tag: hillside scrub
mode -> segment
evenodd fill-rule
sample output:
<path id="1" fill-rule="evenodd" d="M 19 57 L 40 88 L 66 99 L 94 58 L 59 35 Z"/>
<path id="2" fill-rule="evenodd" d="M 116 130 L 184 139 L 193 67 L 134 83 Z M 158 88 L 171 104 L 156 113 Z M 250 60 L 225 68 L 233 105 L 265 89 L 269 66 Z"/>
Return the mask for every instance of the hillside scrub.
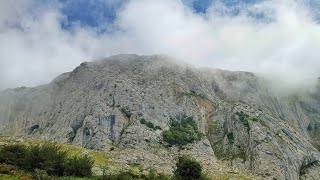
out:
<path id="1" fill-rule="evenodd" d="M 78 155 L 73 157 L 68 157 L 67 152 L 62 150 L 61 147 L 53 143 L 43 143 L 43 144 L 27 146 L 26 145 L 18 144 L 7 145 L 0 148 L 0 163 L 2 163 L 15 166 L 21 169 L 31 172 L 36 172 L 37 170 L 41 170 L 45 171 L 48 175 L 57 176 L 70 175 L 82 177 L 87 176 L 91 176 L 91 169 L 93 165 L 93 161 L 86 155 L 82 156 Z"/>
<path id="2" fill-rule="evenodd" d="M 183 117 L 179 119 L 171 119 L 170 128 L 170 129 L 165 131 L 162 133 L 163 139 L 166 142 L 170 145 L 176 145 L 181 147 L 187 144 L 192 143 L 201 139 L 201 134 L 198 130 L 198 128 L 195 122 L 192 117 L 185 116 L 181 116 Z"/>
<path id="3" fill-rule="evenodd" d="M 176 164 L 176 168 L 174 172 L 174 179 L 177 180 L 203 180 L 208 179 L 202 172 L 202 165 L 198 162 L 190 157 L 186 156 L 180 156 Z"/>

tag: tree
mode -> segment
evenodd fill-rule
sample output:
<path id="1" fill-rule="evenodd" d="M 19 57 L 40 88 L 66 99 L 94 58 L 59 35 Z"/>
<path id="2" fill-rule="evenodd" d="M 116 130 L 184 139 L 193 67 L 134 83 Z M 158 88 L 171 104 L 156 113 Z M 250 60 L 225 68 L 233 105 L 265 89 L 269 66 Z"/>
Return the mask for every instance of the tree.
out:
<path id="1" fill-rule="evenodd" d="M 200 163 L 195 160 L 194 160 L 187 156 L 182 156 L 180 157 L 179 157 L 177 162 L 176 165 L 176 170 L 174 171 L 174 175 L 177 180 L 201 180 L 202 178 L 202 167 Z"/>

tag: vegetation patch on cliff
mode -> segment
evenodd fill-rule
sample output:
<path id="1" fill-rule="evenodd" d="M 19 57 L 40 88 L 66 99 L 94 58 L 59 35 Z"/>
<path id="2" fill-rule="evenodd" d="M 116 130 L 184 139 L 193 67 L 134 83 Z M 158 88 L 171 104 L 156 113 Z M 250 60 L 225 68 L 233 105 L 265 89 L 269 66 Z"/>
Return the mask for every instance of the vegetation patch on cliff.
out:
<path id="1" fill-rule="evenodd" d="M 141 120 L 140 118 L 140 123 L 145 125 L 149 128 L 155 130 L 161 130 L 163 129 L 159 126 L 155 126 L 152 122 L 148 121 L 146 121 L 143 117 Z"/>
<path id="2" fill-rule="evenodd" d="M 249 115 L 245 113 L 242 111 L 240 112 L 236 112 L 236 114 L 239 118 L 241 122 L 246 128 L 247 132 L 249 133 L 251 128 L 250 127 L 248 119 L 249 119 Z"/>
<path id="3" fill-rule="evenodd" d="M 172 119 L 171 118 L 170 129 L 165 131 L 162 133 L 163 139 L 166 142 L 170 145 L 176 145 L 181 147 L 190 143 L 200 140 L 202 135 L 201 134 L 198 130 L 198 128 L 195 122 L 192 117 L 184 116 L 183 115 L 180 119 L 176 118 L 177 119 Z"/>

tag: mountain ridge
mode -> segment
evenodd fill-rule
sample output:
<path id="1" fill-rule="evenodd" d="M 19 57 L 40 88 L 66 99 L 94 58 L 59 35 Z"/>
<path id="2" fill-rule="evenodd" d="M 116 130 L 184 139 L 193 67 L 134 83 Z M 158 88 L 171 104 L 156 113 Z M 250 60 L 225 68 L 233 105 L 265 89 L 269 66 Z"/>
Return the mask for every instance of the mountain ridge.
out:
<path id="1" fill-rule="evenodd" d="M 223 159 L 230 167 L 243 171 L 249 171 L 264 179 L 303 179 L 320 178 L 319 154 L 320 140 L 319 133 L 320 102 L 320 90 L 313 94 L 299 94 L 284 96 L 273 92 L 264 82 L 261 78 L 252 73 L 248 72 L 201 69 L 179 63 L 173 63 L 167 56 L 158 56 L 119 55 L 110 57 L 100 61 L 84 62 L 71 72 L 65 73 L 54 79 L 51 83 L 33 88 L 26 88 L 10 89 L 0 92 L 0 131 L 2 135 L 18 135 L 57 141 L 81 146 L 92 149 L 108 150 L 115 145 L 125 149 L 134 149 L 144 152 L 148 151 L 148 147 L 163 144 L 161 132 L 169 128 L 170 118 L 183 115 L 193 117 L 199 129 L 204 135 L 201 141 L 196 143 L 195 148 L 190 147 L 190 153 L 196 156 L 202 157 L 202 162 L 209 158 L 214 164 Z M 151 121 L 155 126 L 159 126 L 162 130 L 152 130 L 138 122 L 142 118 Z M 151 159 L 159 159 L 159 154 L 148 152 L 150 158 L 142 159 L 142 163 L 150 164 Z M 162 149 L 160 154 L 169 159 L 172 148 Z"/>

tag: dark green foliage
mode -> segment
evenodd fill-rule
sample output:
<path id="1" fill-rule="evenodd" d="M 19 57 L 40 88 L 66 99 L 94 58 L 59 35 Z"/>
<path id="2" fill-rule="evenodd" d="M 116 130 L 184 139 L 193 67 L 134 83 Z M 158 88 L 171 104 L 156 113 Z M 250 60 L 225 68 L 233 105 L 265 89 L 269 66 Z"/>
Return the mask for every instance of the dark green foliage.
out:
<path id="1" fill-rule="evenodd" d="M 130 119 L 130 118 L 132 114 L 130 111 L 124 108 L 122 108 L 120 109 L 123 114 L 125 114 L 126 117 Z"/>
<path id="2" fill-rule="evenodd" d="M 174 175 L 176 180 L 201 180 L 202 178 L 202 167 L 200 163 L 194 160 L 189 157 L 185 156 L 180 156 L 182 157 L 179 157 L 177 162 L 176 165 L 176 170 L 174 171 Z"/>
<path id="3" fill-rule="evenodd" d="M 183 116 L 180 120 L 171 120 L 170 126 L 169 130 L 163 132 L 163 140 L 169 144 L 170 145 L 176 145 L 181 146 L 185 145 L 189 143 L 192 143 L 201 139 L 201 134 L 198 130 L 197 126 L 192 117 Z"/>
<path id="4" fill-rule="evenodd" d="M 26 162 L 25 156 L 26 157 L 28 153 L 28 150 L 26 146 L 19 144 L 11 144 L 13 145 L 9 145 L 3 146 L 0 150 L 0 163 L 4 163 L 16 166 L 25 166 Z"/>
<path id="5" fill-rule="evenodd" d="M 68 158 L 65 168 L 65 173 L 63 174 L 70 176 L 86 177 L 91 176 L 92 172 L 91 171 L 93 164 L 93 162 L 91 158 L 86 155 L 82 156 L 76 155 L 75 156 Z"/>
<path id="6" fill-rule="evenodd" d="M 6 164 L 0 164 L 0 174 L 9 174 L 13 173 L 16 169 L 15 166 L 10 165 Z"/>
<path id="7" fill-rule="evenodd" d="M 239 118 L 242 123 L 246 128 L 248 133 L 250 132 L 250 126 L 248 121 L 249 117 L 249 115 L 248 115 L 242 111 L 240 112 L 236 112 L 236 114 Z"/>
<path id="8" fill-rule="evenodd" d="M 36 173 L 38 176 L 38 172 L 43 175 L 47 174 L 51 176 L 61 176 L 65 175 L 84 176 L 90 176 L 93 163 L 89 157 L 85 156 L 77 156 L 69 158 L 67 156 L 67 152 L 62 150 L 60 146 L 59 146 L 54 143 L 43 143 L 45 144 L 27 146 L 19 144 L 8 145 L 4 146 L 0 149 L 0 162 L 3 163 L 13 165 L 21 169 Z"/>
<path id="9" fill-rule="evenodd" d="M 155 126 L 152 122 L 148 121 L 146 121 L 143 117 L 141 120 L 140 118 L 140 123 L 145 125 L 149 128 L 154 130 L 158 130 L 156 129 L 161 130 L 163 129 L 159 126 Z"/>
<path id="10" fill-rule="evenodd" d="M 234 136 L 232 132 L 231 132 L 227 134 L 227 137 L 230 143 L 233 144 L 234 142 Z"/>
<path id="11" fill-rule="evenodd" d="M 22 168 L 31 171 L 35 171 L 35 169 L 39 169 L 44 170 L 50 175 L 62 176 L 64 172 L 64 166 L 65 160 L 67 157 L 67 153 L 61 149 L 61 147 L 53 143 L 44 143 L 46 144 L 36 145 L 30 146 L 28 149 L 28 154 L 26 157 L 26 161 L 28 162 L 25 166 L 20 168 Z"/>
<path id="12" fill-rule="evenodd" d="M 34 179 L 43 180 L 53 180 L 53 178 L 49 175 L 48 174 L 45 170 L 36 169 L 35 172 L 34 176 L 33 174 L 34 178 Z"/>
<path id="13" fill-rule="evenodd" d="M 147 122 L 146 126 L 152 129 L 156 128 L 155 127 L 153 123 L 151 122 Z"/>
<path id="14" fill-rule="evenodd" d="M 142 124 L 146 124 L 147 123 L 145 119 L 143 118 L 141 119 L 140 120 L 141 125 Z"/>

